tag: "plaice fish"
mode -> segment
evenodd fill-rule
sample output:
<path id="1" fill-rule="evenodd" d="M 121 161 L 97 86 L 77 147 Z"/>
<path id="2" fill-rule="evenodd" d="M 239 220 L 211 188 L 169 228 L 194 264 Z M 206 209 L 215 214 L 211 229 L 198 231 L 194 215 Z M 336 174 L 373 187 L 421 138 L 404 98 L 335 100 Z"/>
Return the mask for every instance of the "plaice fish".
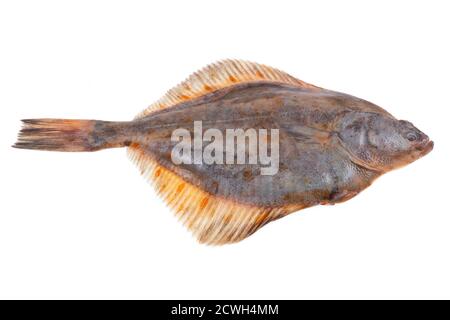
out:
<path id="1" fill-rule="evenodd" d="M 92 151 L 117 147 L 127 147 L 130 156 L 142 173 L 154 186 L 157 192 L 201 243 L 222 244 L 240 241 L 270 222 L 296 211 L 319 204 L 334 204 L 348 200 L 366 188 L 382 174 L 415 161 L 432 150 L 434 142 L 409 122 L 397 119 L 379 106 L 353 96 L 316 87 L 271 67 L 239 60 L 226 60 L 207 66 L 168 92 L 165 96 L 138 115 L 133 121 L 113 122 L 93 120 L 41 119 L 23 120 L 24 124 L 14 148 L 62 151 Z"/>

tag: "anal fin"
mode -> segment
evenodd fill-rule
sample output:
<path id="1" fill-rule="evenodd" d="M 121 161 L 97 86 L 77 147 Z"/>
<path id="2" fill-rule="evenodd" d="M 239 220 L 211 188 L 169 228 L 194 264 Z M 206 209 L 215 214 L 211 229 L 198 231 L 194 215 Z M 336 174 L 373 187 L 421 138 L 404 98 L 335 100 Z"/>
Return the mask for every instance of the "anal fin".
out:
<path id="1" fill-rule="evenodd" d="M 299 208 L 290 208 L 280 207 L 276 208 L 260 207 L 239 203 L 212 195 L 183 179 L 154 160 L 137 145 L 131 145 L 128 150 L 131 158 L 138 166 L 143 174 L 153 185 L 159 195 L 174 212 L 178 218 L 193 234 L 200 243 L 215 245 L 237 242 L 244 239 L 269 222 L 279 218 L 290 212 L 297 210 Z"/>

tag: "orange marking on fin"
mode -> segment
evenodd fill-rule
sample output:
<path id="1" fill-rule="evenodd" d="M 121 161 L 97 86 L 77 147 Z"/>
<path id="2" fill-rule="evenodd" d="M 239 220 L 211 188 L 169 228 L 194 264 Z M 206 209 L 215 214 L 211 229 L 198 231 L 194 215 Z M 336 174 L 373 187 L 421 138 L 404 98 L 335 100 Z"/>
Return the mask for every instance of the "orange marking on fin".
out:
<path id="1" fill-rule="evenodd" d="M 257 69 L 256 74 L 257 76 L 261 78 L 264 78 L 264 75 L 258 70 Z"/>
<path id="2" fill-rule="evenodd" d="M 209 200 L 208 197 L 206 197 L 202 199 L 200 203 L 200 209 L 204 209 L 208 203 Z"/>
<path id="3" fill-rule="evenodd" d="M 227 216 L 226 214 L 223 220 L 226 224 L 229 224 L 230 223 L 232 219 L 232 215 L 231 214 L 227 214 Z"/>
<path id="4" fill-rule="evenodd" d="M 182 192 L 182 191 L 185 187 L 185 183 L 182 183 L 178 185 L 176 192 L 178 193 Z"/>
<path id="5" fill-rule="evenodd" d="M 159 177 L 161 174 L 161 168 L 158 168 L 155 172 L 155 177 Z"/>
<path id="6" fill-rule="evenodd" d="M 180 99 L 181 98 L 184 100 L 188 100 L 191 98 L 189 96 L 182 94 L 184 95 L 180 95 Z"/>
<path id="7" fill-rule="evenodd" d="M 205 84 L 204 87 L 204 89 L 208 91 L 212 91 L 214 89 L 210 87 L 210 86 Z"/>
<path id="8" fill-rule="evenodd" d="M 234 83 L 236 83 L 238 81 L 234 76 L 230 75 L 229 78 L 230 81 Z"/>
<path id="9" fill-rule="evenodd" d="M 258 225 L 264 222 L 267 218 L 269 214 L 267 213 L 269 212 L 263 212 L 263 214 L 262 212 L 256 220 L 256 224 Z"/>

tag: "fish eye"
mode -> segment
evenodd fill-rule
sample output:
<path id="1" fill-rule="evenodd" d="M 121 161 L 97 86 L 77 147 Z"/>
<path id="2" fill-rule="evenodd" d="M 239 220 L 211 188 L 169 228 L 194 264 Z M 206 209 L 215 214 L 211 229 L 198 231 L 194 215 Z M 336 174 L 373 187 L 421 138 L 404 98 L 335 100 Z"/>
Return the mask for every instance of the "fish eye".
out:
<path id="1" fill-rule="evenodd" d="M 408 134 L 407 132 L 406 138 L 410 141 L 412 142 L 418 140 L 418 138 L 417 134 L 413 132 L 409 132 Z"/>

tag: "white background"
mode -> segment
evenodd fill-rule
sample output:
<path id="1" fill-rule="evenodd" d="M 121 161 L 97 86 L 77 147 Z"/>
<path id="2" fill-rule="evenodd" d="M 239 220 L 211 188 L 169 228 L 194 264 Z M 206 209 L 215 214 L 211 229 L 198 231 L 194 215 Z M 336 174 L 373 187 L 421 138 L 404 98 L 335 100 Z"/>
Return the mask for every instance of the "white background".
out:
<path id="1" fill-rule="evenodd" d="M 0 100 L 1 124 L 0 149 L 0 298 L 406 298 L 450 298 L 450 281 L 449 138 L 449 29 L 449 8 L 446 1 L 396 1 L 364 3 L 360 1 L 221 1 L 0 1 Z M 201 67 L 222 58 L 241 58 L 271 65 L 316 85 L 358 96 L 380 105 L 399 118 L 411 121 L 435 141 L 435 150 L 424 158 L 402 169 L 386 174 L 360 195 L 344 204 L 311 208 L 291 215 L 268 225 L 241 243 L 219 247 L 210 247 L 198 244 L 163 204 L 127 157 L 124 148 L 92 153 L 57 153 L 11 149 L 23 118 L 43 117 L 129 120 L 170 88 Z"/>

